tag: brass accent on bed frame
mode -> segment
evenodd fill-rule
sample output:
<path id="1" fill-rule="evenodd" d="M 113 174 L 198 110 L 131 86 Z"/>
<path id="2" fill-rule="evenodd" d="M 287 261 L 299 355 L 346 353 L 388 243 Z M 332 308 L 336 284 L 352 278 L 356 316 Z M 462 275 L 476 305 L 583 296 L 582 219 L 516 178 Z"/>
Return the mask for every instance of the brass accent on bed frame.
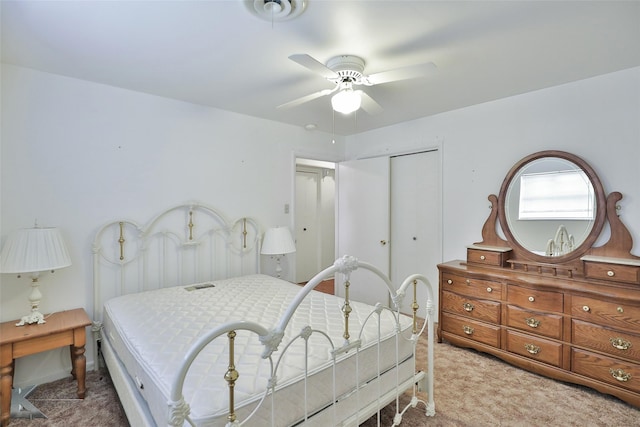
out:
<path id="1" fill-rule="evenodd" d="M 190 241 L 193 240 L 193 229 L 194 225 L 193 220 L 193 212 L 191 209 L 189 212 L 189 221 L 188 225 L 189 231 L 189 239 Z"/>
<path id="2" fill-rule="evenodd" d="M 124 234 L 124 222 L 119 222 L 120 235 L 118 240 L 120 247 L 120 261 L 124 260 L 124 241 L 125 243 Z"/>
<path id="3" fill-rule="evenodd" d="M 345 321 L 343 338 L 345 338 L 345 340 L 349 340 L 350 336 L 349 331 L 349 316 L 352 310 L 349 301 L 349 293 L 350 281 L 346 280 L 344 284 L 345 288 L 345 303 L 342 309 L 344 316 Z"/>
<path id="4" fill-rule="evenodd" d="M 243 249 L 246 249 L 247 245 L 247 233 L 248 235 L 247 228 L 247 222 L 246 218 L 243 218 L 243 232 L 242 230 L 243 238 Z"/>
<path id="5" fill-rule="evenodd" d="M 233 331 L 229 331 L 227 335 L 229 340 L 229 364 L 228 369 L 225 374 L 224 379 L 228 382 L 229 392 L 229 410 L 228 421 L 232 423 L 236 421 L 236 417 L 234 405 L 234 391 L 235 383 L 239 376 L 239 372 L 235 369 L 234 358 L 234 343 L 236 332 L 232 330 Z"/>
<path id="6" fill-rule="evenodd" d="M 414 335 L 417 334 L 418 330 L 417 323 L 417 312 L 419 308 L 419 304 L 417 302 L 417 286 L 418 282 L 414 279 L 412 283 L 413 283 L 413 302 L 411 308 L 412 306 L 413 314 L 413 329 L 412 331 Z"/>

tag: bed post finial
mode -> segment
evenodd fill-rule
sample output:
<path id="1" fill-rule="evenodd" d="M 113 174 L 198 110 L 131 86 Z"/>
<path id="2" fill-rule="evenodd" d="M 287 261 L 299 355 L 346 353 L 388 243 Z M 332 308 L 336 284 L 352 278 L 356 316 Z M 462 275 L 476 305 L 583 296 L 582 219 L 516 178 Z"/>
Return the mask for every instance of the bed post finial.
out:
<path id="1" fill-rule="evenodd" d="M 359 263 L 357 258 L 353 256 L 347 255 L 343 255 L 342 257 L 337 259 L 334 263 L 334 267 L 336 267 L 337 271 L 343 274 L 347 275 L 358 268 Z"/>
<path id="2" fill-rule="evenodd" d="M 265 347 L 265 348 L 262 354 L 262 358 L 265 359 L 270 357 L 272 353 L 276 351 L 284 336 L 283 332 L 277 329 L 272 329 L 267 335 L 258 337 L 260 341 Z"/>

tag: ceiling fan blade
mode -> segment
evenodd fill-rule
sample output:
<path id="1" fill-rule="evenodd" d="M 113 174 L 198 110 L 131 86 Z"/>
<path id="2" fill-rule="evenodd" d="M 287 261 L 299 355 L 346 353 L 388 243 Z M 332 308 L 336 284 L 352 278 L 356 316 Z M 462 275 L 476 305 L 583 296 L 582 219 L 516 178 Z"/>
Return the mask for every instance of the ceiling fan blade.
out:
<path id="1" fill-rule="evenodd" d="M 363 83 L 368 86 L 403 80 L 424 77 L 437 68 L 435 64 L 431 62 L 419 64 L 376 73 L 368 76 L 363 76 Z"/>
<path id="2" fill-rule="evenodd" d="M 356 91 L 360 92 L 361 98 L 361 108 L 370 115 L 376 115 L 382 113 L 383 109 L 373 98 L 363 91 Z"/>
<path id="3" fill-rule="evenodd" d="M 295 107 L 302 104 L 313 100 L 330 94 L 336 90 L 339 87 L 337 86 L 333 89 L 327 89 L 307 95 L 280 105 L 275 108 L 280 109 L 287 109 Z"/>
<path id="4" fill-rule="evenodd" d="M 290 56 L 289 55 L 289 59 L 328 79 L 334 79 L 339 78 L 339 75 L 309 55 L 307 54 L 294 54 Z"/>

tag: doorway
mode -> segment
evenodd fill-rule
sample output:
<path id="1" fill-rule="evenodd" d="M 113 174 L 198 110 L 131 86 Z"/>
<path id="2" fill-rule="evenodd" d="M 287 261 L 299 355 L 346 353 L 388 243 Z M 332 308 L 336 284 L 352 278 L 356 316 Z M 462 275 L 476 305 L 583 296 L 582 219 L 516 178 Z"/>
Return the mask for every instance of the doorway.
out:
<path id="1" fill-rule="evenodd" d="M 333 264 L 335 257 L 335 163 L 303 159 L 296 159 L 295 190 L 295 229 L 296 251 L 296 270 L 295 279 L 296 283 L 303 283 L 309 280 L 323 269 Z"/>

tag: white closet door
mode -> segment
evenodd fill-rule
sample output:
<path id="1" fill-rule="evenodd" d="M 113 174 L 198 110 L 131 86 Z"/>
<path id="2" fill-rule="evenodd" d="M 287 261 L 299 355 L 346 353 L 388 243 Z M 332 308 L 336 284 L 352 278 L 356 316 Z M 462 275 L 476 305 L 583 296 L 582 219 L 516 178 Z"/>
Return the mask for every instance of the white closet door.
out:
<path id="1" fill-rule="evenodd" d="M 389 274 L 389 206 L 390 202 L 389 189 L 390 166 L 388 157 L 343 162 L 339 163 L 337 180 L 338 204 L 337 209 L 338 215 L 337 228 L 338 256 L 350 255 L 374 265 L 386 274 Z M 353 285 L 350 289 L 350 299 L 371 303 L 388 302 L 388 293 L 380 279 L 369 271 L 359 270 L 352 275 Z M 344 297 L 344 288 L 336 285 L 336 293 Z M 342 278 L 339 274 L 336 279 L 339 285 Z"/>
<path id="2" fill-rule="evenodd" d="M 437 265 L 442 259 L 441 250 L 440 185 L 440 158 L 438 150 L 395 157 L 391 158 L 391 279 L 397 287 L 410 274 L 418 273 L 426 276 L 434 288 L 434 303 L 437 308 L 437 292 L 438 276 Z M 418 302 L 423 309 L 427 299 L 427 291 L 418 286 Z M 402 312 L 411 313 L 412 295 L 408 295 L 403 302 Z"/>

